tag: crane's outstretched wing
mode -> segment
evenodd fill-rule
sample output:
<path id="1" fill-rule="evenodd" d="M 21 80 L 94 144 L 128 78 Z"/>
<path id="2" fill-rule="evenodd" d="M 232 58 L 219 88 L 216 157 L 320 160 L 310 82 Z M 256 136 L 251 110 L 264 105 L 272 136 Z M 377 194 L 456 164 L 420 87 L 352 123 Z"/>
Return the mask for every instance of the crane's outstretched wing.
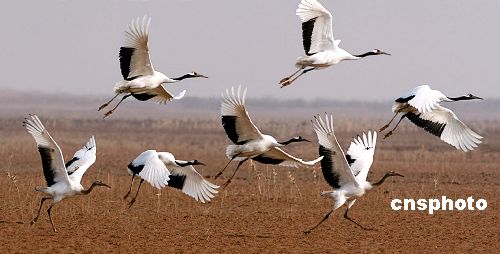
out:
<path id="1" fill-rule="evenodd" d="M 394 101 L 396 102 L 393 108 L 393 113 L 395 108 L 397 108 L 397 103 L 407 103 L 416 109 L 421 113 L 425 113 L 431 111 L 440 104 L 438 103 L 448 98 L 444 94 L 437 90 L 433 90 L 427 85 L 422 85 L 414 88 L 399 98 Z"/>
<path id="2" fill-rule="evenodd" d="M 47 184 L 49 187 L 53 185 L 58 182 L 64 182 L 69 184 L 69 179 L 66 170 L 64 162 L 63 156 L 59 147 L 50 135 L 44 126 L 36 115 L 30 115 L 31 119 L 25 118 L 23 125 L 36 141 L 41 158 L 42 162 L 43 171 Z"/>
<path id="3" fill-rule="evenodd" d="M 273 164 L 283 166 L 292 167 L 307 166 L 311 166 L 323 159 L 323 156 L 311 161 L 305 161 L 299 158 L 294 157 L 280 149 L 281 148 L 274 147 L 267 152 L 258 156 L 251 158 L 254 160 L 264 164 Z"/>
<path id="4" fill-rule="evenodd" d="M 303 45 L 306 55 L 310 55 L 327 50 L 332 50 L 338 45 L 339 41 L 334 42 L 332 27 L 332 14 L 316 0 L 302 0 L 299 5 L 295 15 L 298 15 L 302 23 Z"/>
<path id="5" fill-rule="evenodd" d="M 147 150 L 141 154 L 128 165 L 129 173 L 135 173 L 148 182 L 153 186 L 159 189 L 167 186 L 170 179 L 170 172 L 158 156 L 158 153 L 154 150 Z"/>
<path id="6" fill-rule="evenodd" d="M 458 118 L 451 110 L 438 105 L 435 109 L 430 112 L 422 113 L 407 112 L 405 116 L 412 122 L 419 127 L 436 136 L 440 137 L 440 139 L 460 150 L 460 149 L 466 152 L 469 150 L 473 150 L 481 142 L 482 136 L 474 132 L 461 121 Z"/>
<path id="7" fill-rule="evenodd" d="M 168 186 L 179 189 L 183 192 L 197 201 L 204 203 L 210 201 L 218 191 L 216 189 L 220 187 L 211 183 L 204 179 L 195 169 L 192 165 L 180 166 L 171 164 L 167 166 L 171 172 L 170 179 L 168 182 Z M 185 161 L 177 160 L 174 162 L 178 162 L 182 164 L 186 163 Z"/>
<path id="8" fill-rule="evenodd" d="M 355 177 L 359 180 L 366 180 L 369 170 L 373 162 L 373 158 L 375 149 L 377 136 L 377 132 L 368 131 L 369 134 L 363 133 L 361 138 L 359 134 L 350 145 L 346 153 L 346 158 Z"/>
<path id="9" fill-rule="evenodd" d="M 75 153 L 72 159 L 68 161 L 65 165 L 68 174 L 70 179 L 76 182 L 80 182 L 82 177 L 85 173 L 88 168 L 95 162 L 96 158 L 96 145 L 94 136 L 92 136 L 83 148 L 82 148 Z"/>
<path id="10" fill-rule="evenodd" d="M 150 100 L 159 104 L 165 104 L 170 101 L 174 100 L 181 99 L 185 96 L 186 90 L 184 90 L 177 95 L 175 96 L 173 95 L 164 88 L 163 85 L 160 85 L 153 89 L 145 88 L 131 88 L 132 94 L 132 96 L 138 100 L 143 101 Z"/>
<path id="11" fill-rule="evenodd" d="M 333 117 L 331 116 L 325 115 L 325 122 L 320 116 L 316 116 L 313 122 L 313 126 L 318 138 L 319 144 L 319 154 L 324 157 L 321 162 L 322 171 L 325 179 L 332 187 L 337 189 L 344 185 L 349 184 L 356 186 L 359 185 L 349 166 L 345 156 L 335 136 L 333 126 Z"/>
<path id="12" fill-rule="evenodd" d="M 223 126 L 227 135 L 232 142 L 236 144 L 243 144 L 249 140 L 258 139 L 262 137 L 261 133 L 253 123 L 251 120 L 245 107 L 246 87 L 241 95 L 241 87 L 238 87 L 236 94 L 233 86 L 230 91 L 228 88 L 225 95 L 223 95 L 223 101 L 221 104 L 221 113 Z"/>
<path id="13" fill-rule="evenodd" d="M 124 43 L 119 52 L 120 66 L 122 75 L 125 80 L 131 80 L 137 77 L 147 75 L 151 75 L 154 73 L 154 69 L 150 59 L 148 45 L 148 35 L 151 18 L 145 15 L 142 19 L 138 18 L 134 20 L 127 26 L 127 30 L 125 32 L 125 38 Z"/>

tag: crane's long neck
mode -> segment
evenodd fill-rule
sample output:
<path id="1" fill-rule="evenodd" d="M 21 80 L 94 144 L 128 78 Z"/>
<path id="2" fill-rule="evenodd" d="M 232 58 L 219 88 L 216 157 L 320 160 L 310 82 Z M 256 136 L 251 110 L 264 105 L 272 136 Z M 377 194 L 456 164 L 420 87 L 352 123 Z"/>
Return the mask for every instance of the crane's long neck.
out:
<path id="1" fill-rule="evenodd" d="M 193 76 L 189 74 L 185 74 L 185 75 L 175 78 L 171 78 L 177 82 L 178 81 L 180 81 L 187 78 L 192 78 Z"/>
<path id="2" fill-rule="evenodd" d="M 371 51 L 358 55 L 353 55 L 356 57 L 361 58 L 374 55 L 378 55 L 378 53 Z"/>
<path id="3" fill-rule="evenodd" d="M 98 186 L 97 182 L 93 182 L 91 186 L 86 190 L 82 190 L 81 193 L 82 195 L 86 195 L 90 193 L 96 185 L 97 186 Z"/>
<path id="4" fill-rule="evenodd" d="M 384 175 L 380 180 L 376 182 L 371 184 L 373 186 L 378 186 L 382 184 L 388 177 L 393 176 L 391 175 L 387 173 L 387 174 Z"/>
<path id="5" fill-rule="evenodd" d="M 446 97 L 449 99 L 453 101 L 468 100 L 472 99 L 471 98 L 466 96 L 461 96 L 457 97 Z"/>

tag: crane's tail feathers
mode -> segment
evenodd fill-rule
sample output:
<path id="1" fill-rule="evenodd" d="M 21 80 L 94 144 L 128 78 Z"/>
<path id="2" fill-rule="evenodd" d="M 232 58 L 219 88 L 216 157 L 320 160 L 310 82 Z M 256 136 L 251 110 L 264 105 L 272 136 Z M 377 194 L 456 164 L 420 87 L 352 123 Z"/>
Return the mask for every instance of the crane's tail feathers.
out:
<path id="1" fill-rule="evenodd" d="M 238 151 L 239 147 L 238 145 L 228 145 L 226 149 L 226 155 L 228 159 L 232 159 L 233 157 L 241 152 Z M 240 161 L 246 158 L 244 157 L 237 157 L 232 160 L 239 161 Z"/>
<path id="2" fill-rule="evenodd" d="M 331 198 L 331 199 L 335 199 L 334 193 L 336 192 L 333 190 L 331 191 L 325 191 L 321 192 L 321 196 Z"/>

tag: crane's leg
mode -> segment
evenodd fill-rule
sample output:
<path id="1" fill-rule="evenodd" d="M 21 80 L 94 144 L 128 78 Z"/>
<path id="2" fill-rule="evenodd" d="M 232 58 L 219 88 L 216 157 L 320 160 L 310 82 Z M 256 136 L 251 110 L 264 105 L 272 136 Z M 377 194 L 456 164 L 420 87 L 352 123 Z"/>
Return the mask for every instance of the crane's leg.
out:
<path id="1" fill-rule="evenodd" d="M 226 165 L 215 177 L 216 180 L 225 170 L 232 161 L 242 153 L 237 153 L 239 154 L 234 155 L 229 161 Z"/>
<path id="2" fill-rule="evenodd" d="M 240 161 L 236 168 L 234 172 L 231 176 L 226 182 L 226 183 L 223 184 L 222 189 L 226 188 L 229 183 L 230 183 L 232 179 L 235 175 L 239 168 L 243 163 L 249 159 L 249 157 L 245 158 L 244 160 Z"/>
<path id="3" fill-rule="evenodd" d="M 122 102 L 124 100 L 132 95 L 131 93 L 130 93 L 126 95 L 122 97 L 122 98 L 116 106 L 111 110 L 106 113 L 103 118 L 104 118 L 112 114 L 116 109 Z"/>
<path id="4" fill-rule="evenodd" d="M 317 69 L 313 67 L 312 67 L 308 69 L 305 69 L 298 75 L 294 78 L 290 80 L 289 79 L 282 83 L 280 84 L 282 85 L 281 88 L 282 88 L 289 85 L 301 76 L 305 74 L 310 71 Z"/>
<path id="5" fill-rule="evenodd" d="M 402 115 L 400 119 L 392 130 L 387 133 L 384 137 L 384 139 L 385 139 L 392 135 L 393 133 L 399 125 L 402 120 L 406 117 L 406 114 Z"/>
<path id="6" fill-rule="evenodd" d="M 45 201 L 49 199 L 52 199 L 50 198 L 45 197 L 41 199 L 41 202 L 36 216 L 30 224 L 33 224 L 38 220 L 41 209 L 44 202 Z"/>
<path id="7" fill-rule="evenodd" d="M 102 110 L 104 108 L 110 104 L 119 94 L 116 94 L 113 98 L 104 104 L 99 107 L 98 111 Z"/>
<path id="8" fill-rule="evenodd" d="M 127 193 L 124 197 L 123 199 L 126 199 L 129 195 L 131 191 L 133 184 L 135 176 L 135 174 L 133 174 L 129 188 L 129 189 Z"/>
<path id="9" fill-rule="evenodd" d="M 55 233 L 56 231 L 57 233 L 57 230 L 54 225 L 53 221 L 51 217 L 51 211 L 52 207 L 56 204 L 52 204 L 48 209 L 47 211 L 48 213 L 49 219 L 51 223 L 52 227 Z"/>
<path id="10" fill-rule="evenodd" d="M 398 111 L 386 125 L 381 128 L 380 128 L 379 132 L 382 132 L 383 131 L 390 126 L 390 125 L 396 117 L 398 115 L 399 111 Z"/>
<path id="11" fill-rule="evenodd" d="M 129 208 L 135 203 L 136 199 L 137 196 L 140 190 L 140 188 L 144 180 L 145 179 L 141 179 L 140 183 L 137 190 L 136 194 L 132 200 L 131 200 L 129 204 Z"/>
<path id="12" fill-rule="evenodd" d="M 305 67 L 301 68 L 300 68 L 292 74 L 280 80 L 279 84 L 281 84 L 287 81 L 294 76 L 299 72 L 305 68 Z"/>
<path id="13" fill-rule="evenodd" d="M 368 229 L 364 227 L 355 221 L 353 219 L 349 218 L 347 214 L 348 214 L 349 208 L 347 208 L 345 214 L 344 213 L 344 218 L 345 218 L 352 222 L 358 226 L 365 230 L 370 230 L 372 229 Z"/>
<path id="14" fill-rule="evenodd" d="M 332 212 L 333 214 L 334 210 L 333 208 L 332 210 L 328 212 L 324 218 L 316 225 L 310 229 L 303 232 L 306 234 L 311 233 L 312 229 L 313 230 L 326 220 L 331 214 Z"/>

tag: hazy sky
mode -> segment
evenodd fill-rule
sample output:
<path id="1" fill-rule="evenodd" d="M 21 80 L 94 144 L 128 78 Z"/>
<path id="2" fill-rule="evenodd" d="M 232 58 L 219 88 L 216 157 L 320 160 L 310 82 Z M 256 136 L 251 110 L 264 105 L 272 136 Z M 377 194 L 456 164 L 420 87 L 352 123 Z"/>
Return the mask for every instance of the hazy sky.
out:
<path id="1" fill-rule="evenodd" d="M 334 37 L 342 40 L 341 47 L 356 55 L 378 47 L 393 56 L 375 56 L 356 61 L 350 61 L 322 70 L 309 73 L 287 88 L 279 89 L 278 81 L 295 70 L 294 60 L 303 54 L 300 23 L 295 13 L 299 0 L 213 0 L 125 1 L 118 0 L 64 1 L 17 1 L 3 1 L 0 11 L 0 29 L 3 33 L 0 43 L 2 47 L 0 70 L 1 75 L 0 88 L 43 91 L 50 93 L 96 94 L 106 99 L 112 96 L 114 84 L 122 78 L 119 69 L 118 52 L 126 25 L 134 18 L 148 13 L 152 18 L 149 41 L 152 61 L 156 69 L 173 78 L 193 70 L 209 76 L 209 79 L 194 79 L 167 86 L 175 93 L 187 88 L 189 96 L 218 97 L 225 88 L 236 85 L 249 86 L 249 97 L 358 99 L 363 100 L 384 100 L 395 98 L 417 84 L 427 83 L 451 96 L 461 95 L 469 92 L 487 98 L 500 97 L 500 69 L 498 63 L 500 56 L 500 1 L 428 0 L 411 1 L 395 0 L 343 1 L 321 0 L 322 4 L 333 13 Z"/>

